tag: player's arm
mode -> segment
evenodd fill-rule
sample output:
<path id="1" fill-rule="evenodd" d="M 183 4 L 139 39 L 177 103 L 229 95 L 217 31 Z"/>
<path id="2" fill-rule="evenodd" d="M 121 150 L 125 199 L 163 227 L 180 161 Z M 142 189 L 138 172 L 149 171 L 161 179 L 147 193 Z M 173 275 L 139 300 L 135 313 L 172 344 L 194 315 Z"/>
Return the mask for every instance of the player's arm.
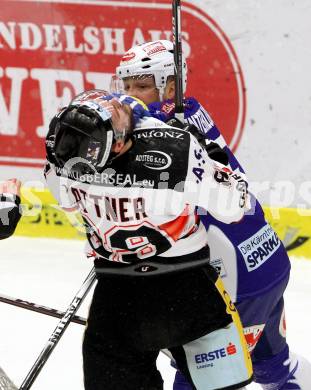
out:
<path id="1" fill-rule="evenodd" d="M 188 111 L 191 115 L 186 118 L 186 123 L 191 124 L 196 126 L 201 134 L 205 139 L 209 155 L 213 160 L 214 158 L 217 162 L 219 157 L 222 158 L 220 151 L 227 156 L 228 161 L 225 165 L 229 164 L 231 169 L 239 176 L 246 181 L 247 181 L 244 170 L 230 149 L 220 131 L 207 111 L 195 98 L 192 97 L 185 99 L 185 103 L 186 107 L 191 107 Z M 217 150 L 213 148 L 214 144 L 218 146 Z M 224 163 L 223 160 L 219 162 Z"/>
<path id="2" fill-rule="evenodd" d="M 202 145 L 190 134 L 190 141 L 187 179 L 185 183 L 185 192 L 186 198 L 190 201 L 192 205 L 201 207 L 210 213 L 213 217 L 222 222 L 227 223 L 237 222 L 241 220 L 248 208 L 248 199 L 247 186 L 244 180 L 237 179 L 229 168 L 209 158 L 208 154 Z"/>
<path id="3" fill-rule="evenodd" d="M 229 157 L 225 150 L 217 143 L 206 138 L 202 132 L 198 127 L 193 124 L 185 123 L 180 122 L 177 118 L 173 118 L 165 122 L 171 126 L 180 128 L 186 131 L 191 133 L 204 148 L 211 159 L 220 163 L 224 165 L 229 165 Z"/>
<path id="4" fill-rule="evenodd" d="M 21 217 L 19 208 L 20 200 L 20 192 L 21 182 L 16 179 L 10 179 L 0 184 L 0 239 L 4 239 L 9 237 L 13 234 L 18 223 Z"/>
<path id="5" fill-rule="evenodd" d="M 200 103 L 193 97 L 184 98 L 185 114 L 185 121 L 186 125 L 194 126 L 197 130 L 195 136 L 203 141 L 206 146 L 205 147 L 210 157 L 216 161 L 220 162 L 225 165 L 229 165 L 234 172 L 246 181 L 247 180 L 243 169 L 229 148 L 225 140 L 210 115 Z M 177 121 L 174 117 L 175 109 L 174 103 L 170 101 L 160 103 L 156 103 L 156 107 L 149 105 L 151 115 L 160 119 L 166 122 L 171 121 Z M 171 122 L 170 125 L 177 126 Z"/>

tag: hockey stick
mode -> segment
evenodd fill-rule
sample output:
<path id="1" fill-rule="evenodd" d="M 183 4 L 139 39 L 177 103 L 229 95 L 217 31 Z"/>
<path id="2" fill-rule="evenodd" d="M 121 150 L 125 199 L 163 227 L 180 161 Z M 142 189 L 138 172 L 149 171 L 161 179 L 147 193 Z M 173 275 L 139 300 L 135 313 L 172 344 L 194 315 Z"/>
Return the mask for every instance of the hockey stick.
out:
<path id="1" fill-rule="evenodd" d="M 0 302 L 19 307 L 28 310 L 36 312 L 57 318 L 61 318 L 64 316 L 65 312 L 52 308 L 41 305 L 31 302 L 19 299 L 20 298 L 15 298 L 1 294 L 0 297 Z M 81 325 L 85 325 L 86 323 L 86 318 L 74 315 L 70 321 Z M 0 389 L 1 390 L 1 386 Z"/>
<path id="2" fill-rule="evenodd" d="M 78 292 L 67 309 L 64 315 L 51 335 L 47 343 L 40 354 L 26 377 L 20 386 L 19 390 L 29 390 L 38 375 L 58 342 L 67 328 L 72 318 L 77 311 L 96 279 L 96 274 L 94 268 L 93 268 L 85 280 L 83 284 Z"/>
<path id="3" fill-rule="evenodd" d="M 0 302 L 1 302 L 18 307 L 31 311 L 50 316 L 57 318 L 61 318 L 64 316 L 65 312 L 52 308 L 44 306 L 17 298 L 10 297 L 2 294 L 0 297 Z M 5 373 L 0 366 L 0 390 L 18 390 L 16 387 Z M 87 322 L 86 318 L 74 315 L 70 321 L 85 326 Z M 172 358 L 170 354 L 167 350 L 160 350 L 163 354 L 170 358 Z"/>
<path id="4" fill-rule="evenodd" d="M 7 375 L 0 366 L 0 390 L 18 390 L 17 388 Z"/>
<path id="5" fill-rule="evenodd" d="M 181 7 L 180 0 L 172 0 L 172 15 L 173 35 L 174 51 L 175 73 L 175 117 L 183 123 L 184 123 L 184 117 L 183 94 L 183 72 L 182 49 L 181 22 Z"/>

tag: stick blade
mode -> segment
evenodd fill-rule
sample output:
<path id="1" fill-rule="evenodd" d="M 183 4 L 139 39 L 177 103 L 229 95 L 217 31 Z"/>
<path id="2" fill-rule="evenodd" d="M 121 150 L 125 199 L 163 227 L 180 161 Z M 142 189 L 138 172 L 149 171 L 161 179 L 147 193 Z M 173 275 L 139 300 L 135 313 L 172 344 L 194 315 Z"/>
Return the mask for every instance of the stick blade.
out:
<path id="1" fill-rule="evenodd" d="M 7 375 L 0 366 L 0 390 L 18 390 L 17 388 Z"/>

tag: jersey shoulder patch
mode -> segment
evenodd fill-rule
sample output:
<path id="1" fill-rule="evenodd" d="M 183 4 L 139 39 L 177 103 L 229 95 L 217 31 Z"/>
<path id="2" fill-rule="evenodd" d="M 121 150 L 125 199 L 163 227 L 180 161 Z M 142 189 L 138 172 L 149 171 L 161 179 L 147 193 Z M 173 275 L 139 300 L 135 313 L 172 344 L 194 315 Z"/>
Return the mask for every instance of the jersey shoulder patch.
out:
<path id="1" fill-rule="evenodd" d="M 178 183 L 184 181 L 187 175 L 190 138 L 189 133 L 180 129 L 171 127 L 157 128 L 152 129 L 135 131 L 134 135 L 135 141 L 135 146 L 132 151 L 136 166 L 136 171 L 144 171 L 146 175 L 156 181 L 166 180 L 169 188 L 174 188 Z"/>

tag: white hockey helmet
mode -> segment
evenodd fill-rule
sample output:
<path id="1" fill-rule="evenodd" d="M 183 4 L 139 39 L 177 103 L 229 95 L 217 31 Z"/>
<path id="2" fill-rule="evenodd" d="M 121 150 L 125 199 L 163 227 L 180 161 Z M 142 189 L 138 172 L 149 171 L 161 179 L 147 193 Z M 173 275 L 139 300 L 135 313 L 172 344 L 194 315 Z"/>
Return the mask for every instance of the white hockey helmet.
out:
<path id="1" fill-rule="evenodd" d="M 116 69 L 116 77 L 121 80 L 128 77 L 137 77 L 150 75 L 154 76 L 155 84 L 160 93 L 161 98 L 163 95 L 164 89 L 167 83 L 167 78 L 170 76 L 174 76 L 175 65 L 174 60 L 173 43 L 168 40 L 157 40 L 148 42 L 134 46 L 125 53 L 122 58 L 120 64 Z M 183 92 L 185 92 L 187 81 L 187 65 L 183 56 Z"/>

